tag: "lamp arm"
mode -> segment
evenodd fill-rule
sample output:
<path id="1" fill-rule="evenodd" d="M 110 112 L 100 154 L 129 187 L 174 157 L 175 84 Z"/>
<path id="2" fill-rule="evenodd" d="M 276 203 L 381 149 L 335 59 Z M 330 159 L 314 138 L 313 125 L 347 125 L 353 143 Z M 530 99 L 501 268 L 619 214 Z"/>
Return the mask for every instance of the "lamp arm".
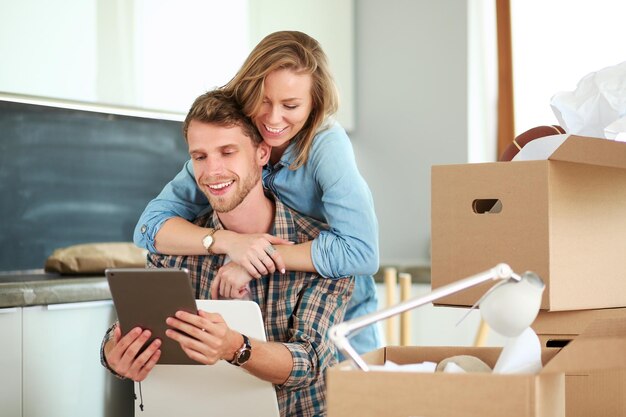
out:
<path id="1" fill-rule="evenodd" d="M 428 294 L 421 296 L 417 296 L 405 301 L 382 310 L 371 313 L 339 324 L 334 326 L 329 329 L 329 336 L 331 340 L 343 354 L 351 359 L 358 368 L 364 371 L 369 371 L 368 366 L 350 344 L 348 340 L 349 336 L 359 330 L 367 326 L 377 322 L 432 302 L 447 296 L 470 288 L 491 280 L 503 280 L 512 278 L 519 282 L 520 278 L 519 275 L 515 274 L 507 264 L 501 263 L 490 269 L 444 286 L 432 291 Z"/>

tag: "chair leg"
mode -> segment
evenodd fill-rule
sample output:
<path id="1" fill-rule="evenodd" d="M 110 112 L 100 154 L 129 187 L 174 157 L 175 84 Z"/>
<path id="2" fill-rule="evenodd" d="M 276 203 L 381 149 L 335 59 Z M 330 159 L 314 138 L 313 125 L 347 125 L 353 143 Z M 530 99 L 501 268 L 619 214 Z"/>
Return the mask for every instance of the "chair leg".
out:
<path id="1" fill-rule="evenodd" d="M 405 312 L 400 315 L 400 346 L 411 346 L 411 315 L 412 311 L 410 311 Z M 412 282 L 412 276 L 408 273 L 399 273 L 400 293 L 400 297 L 402 302 L 411 298 Z"/>
<path id="2" fill-rule="evenodd" d="M 389 307 L 397 303 L 397 268 L 389 267 L 384 269 L 385 296 L 386 302 L 386 307 Z M 398 326 L 398 316 L 393 316 L 386 320 L 386 345 L 396 345 L 398 338 L 397 326 Z"/>
<path id="3" fill-rule="evenodd" d="M 486 322 L 481 318 L 479 326 L 475 337 L 474 344 L 475 347 L 480 347 L 485 346 L 487 337 L 488 336 L 489 328 Z"/>

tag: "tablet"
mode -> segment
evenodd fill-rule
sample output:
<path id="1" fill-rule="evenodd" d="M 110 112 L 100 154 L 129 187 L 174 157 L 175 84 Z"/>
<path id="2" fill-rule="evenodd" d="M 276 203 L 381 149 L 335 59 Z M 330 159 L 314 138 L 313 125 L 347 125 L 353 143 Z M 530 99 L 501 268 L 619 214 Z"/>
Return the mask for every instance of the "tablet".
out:
<path id="1" fill-rule="evenodd" d="M 188 357 L 177 342 L 165 336 L 165 330 L 169 328 L 165 321 L 167 317 L 173 316 L 176 311 L 183 310 L 197 315 L 197 308 L 187 269 L 175 269 L 159 268 L 157 269 L 107 269 L 105 272 L 123 335 L 136 326 L 152 331 L 151 339 L 145 344 L 146 348 L 156 337 L 162 341 L 161 350 L 160 364 L 200 364 Z"/>

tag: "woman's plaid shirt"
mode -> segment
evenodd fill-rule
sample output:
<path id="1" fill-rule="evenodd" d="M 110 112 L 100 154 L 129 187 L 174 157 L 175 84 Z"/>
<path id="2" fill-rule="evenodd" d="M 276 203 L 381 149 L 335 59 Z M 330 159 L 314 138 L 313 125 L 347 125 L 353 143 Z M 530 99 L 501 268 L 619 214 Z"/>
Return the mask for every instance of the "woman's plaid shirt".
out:
<path id="1" fill-rule="evenodd" d="M 263 317 L 268 340 L 283 343 L 292 353 L 293 366 L 290 376 L 284 384 L 276 387 L 281 416 L 316 416 L 325 415 L 325 370 L 336 362 L 336 349 L 327 336 L 328 328 L 342 321 L 353 286 L 353 278 L 326 279 L 314 273 L 288 272 L 284 274 L 276 273 L 250 281 L 250 298 L 259 304 Z M 210 284 L 218 269 L 223 265 L 225 256 L 169 256 L 150 254 L 148 264 L 153 267 L 185 268 L 189 270 L 196 299 L 210 299 Z M 306 217 L 288 208 L 274 197 L 276 208 L 274 225 L 271 234 L 298 243 L 313 240 L 326 225 Z M 195 220 L 195 224 L 218 229 L 223 228 L 216 213 L 212 212 Z"/>

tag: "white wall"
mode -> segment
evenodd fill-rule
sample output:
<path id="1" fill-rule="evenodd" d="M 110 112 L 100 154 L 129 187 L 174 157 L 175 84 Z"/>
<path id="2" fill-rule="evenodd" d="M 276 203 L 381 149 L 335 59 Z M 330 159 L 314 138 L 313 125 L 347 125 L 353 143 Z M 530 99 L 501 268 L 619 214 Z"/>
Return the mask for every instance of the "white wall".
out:
<path id="1" fill-rule="evenodd" d="M 355 2 L 356 20 L 356 127 L 350 134 L 361 172 L 369 184 L 374 196 L 380 229 L 381 264 L 429 264 L 430 232 L 430 165 L 444 163 L 462 163 L 467 161 L 467 0 L 449 0 L 437 2 L 429 0 L 360 0 Z"/>

